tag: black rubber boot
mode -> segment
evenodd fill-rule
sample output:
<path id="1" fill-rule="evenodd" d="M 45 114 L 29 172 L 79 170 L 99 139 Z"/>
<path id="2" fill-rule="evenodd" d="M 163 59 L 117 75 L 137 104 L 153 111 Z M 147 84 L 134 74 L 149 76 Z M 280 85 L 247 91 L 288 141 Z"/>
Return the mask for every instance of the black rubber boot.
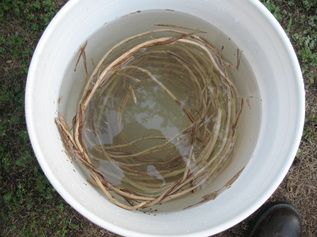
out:
<path id="1" fill-rule="evenodd" d="M 301 223 L 299 214 L 293 206 L 287 203 L 276 203 L 270 205 L 263 208 L 255 219 L 254 225 L 250 233 L 250 237 L 301 237 Z"/>

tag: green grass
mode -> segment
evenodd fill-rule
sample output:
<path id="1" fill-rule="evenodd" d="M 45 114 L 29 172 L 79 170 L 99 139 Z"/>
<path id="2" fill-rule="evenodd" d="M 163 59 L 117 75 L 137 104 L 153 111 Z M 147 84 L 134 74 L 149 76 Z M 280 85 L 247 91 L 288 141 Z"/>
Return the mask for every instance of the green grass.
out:
<path id="1" fill-rule="evenodd" d="M 49 236 L 88 236 L 84 229 L 91 225 L 63 201 L 48 182 L 41 170 L 35 158 L 30 145 L 26 129 L 24 114 L 24 95 L 27 72 L 31 57 L 37 42 L 46 26 L 60 7 L 57 2 L 62 1 L 46 0 L 1 0 L 0 6 L 0 142 L 0 236 L 8 237 Z M 264 0 L 262 1 L 281 23 L 286 30 L 294 45 L 299 57 L 304 75 L 306 88 L 313 101 L 317 93 L 317 0 Z M 308 105 L 304 139 L 314 144 L 313 140 L 317 132 L 317 118 L 316 109 Z M 91 232 L 89 236 L 103 236 L 98 232 Z"/>
<path id="2" fill-rule="evenodd" d="M 52 0 L 40 1 L 5 0 L 0 3 L 0 119 L 0 211 L 0 236 L 68 236 L 80 229 L 81 224 L 73 218 L 75 214 L 71 208 L 61 199 L 48 182 L 41 170 L 33 154 L 29 141 L 24 118 L 24 95 L 27 71 L 36 43 L 44 29 L 58 9 L 57 4 Z"/>
<path id="3" fill-rule="evenodd" d="M 274 15 L 280 23 L 284 26 L 296 49 L 300 60 L 307 87 L 316 87 L 317 79 L 317 70 L 316 72 L 317 64 L 317 0 L 286 0 L 288 1 L 280 0 L 261 0 L 266 6 Z"/>

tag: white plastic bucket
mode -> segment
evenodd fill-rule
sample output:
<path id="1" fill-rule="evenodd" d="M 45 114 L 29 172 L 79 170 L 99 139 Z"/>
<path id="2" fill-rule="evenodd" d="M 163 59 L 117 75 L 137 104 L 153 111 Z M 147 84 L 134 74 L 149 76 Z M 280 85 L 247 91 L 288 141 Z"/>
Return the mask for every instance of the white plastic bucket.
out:
<path id="1" fill-rule="evenodd" d="M 98 225 L 116 233 L 126 236 L 206 236 L 218 233 L 238 223 L 251 214 L 265 202 L 278 186 L 286 174 L 292 163 L 299 145 L 304 122 L 305 100 L 303 81 L 297 59 L 289 40 L 279 24 L 261 3 L 256 0 L 122 0 L 96 0 L 92 1 L 80 0 L 70 0 L 52 21 L 42 37 L 34 54 L 28 76 L 26 95 L 26 116 L 29 133 L 34 150 L 40 164 L 46 175 L 55 188 L 66 201 L 85 217 Z M 256 112 L 260 119 L 256 122 L 256 114 L 245 117 L 244 128 L 247 124 L 252 129 L 244 129 L 240 139 L 240 148 L 236 154 L 232 163 L 220 178 L 218 186 L 245 166 L 241 175 L 231 188 L 222 193 L 214 200 L 188 209 L 159 213 L 155 216 L 142 213 L 123 210 L 107 201 L 96 189 L 87 184 L 86 177 L 80 172 L 73 172 L 73 167 L 63 150 L 63 146 L 54 120 L 61 109 L 58 102 L 61 95 L 65 95 L 66 104 L 62 110 L 70 115 L 74 113 L 76 104 L 83 81 L 75 81 L 73 77 L 67 77 L 67 71 L 79 48 L 87 39 L 107 23 L 133 12 L 159 9 L 164 10 L 168 9 L 189 14 L 198 17 L 220 29 L 243 50 L 243 54 L 250 63 L 258 85 L 261 97 L 261 112 Z M 93 46 L 86 54 L 98 58 L 98 51 Z M 218 187 L 211 187 L 212 191 Z"/>

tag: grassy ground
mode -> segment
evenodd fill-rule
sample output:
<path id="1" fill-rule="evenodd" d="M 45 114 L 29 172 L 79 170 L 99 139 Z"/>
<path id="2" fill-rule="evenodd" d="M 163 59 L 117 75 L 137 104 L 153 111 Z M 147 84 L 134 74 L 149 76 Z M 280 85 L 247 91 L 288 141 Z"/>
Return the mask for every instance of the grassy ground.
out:
<path id="1" fill-rule="evenodd" d="M 0 0 L 0 7 L 0 164 L 0 236 L 10 237 L 39 236 L 116 236 L 97 227 L 86 220 L 65 203 L 60 196 L 56 193 L 43 174 L 34 156 L 29 142 L 24 119 L 24 94 L 27 71 L 31 57 L 37 42 L 45 27 L 65 1 L 61 0 Z M 270 10 L 282 24 L 293 42 L 299 57 L 304 74 L 307 96 L 307 116 L 304 134 L 299 152 L 289 173 L 283 183 L 273 196 L 271 200 L 286 200 L 292 202 L 300 211 L 303 218 L 304 236 L 317 236 L 317 111 L 317 0 L 262 0 Z M 243 236 L 251 218 L 218 236 Z"/>

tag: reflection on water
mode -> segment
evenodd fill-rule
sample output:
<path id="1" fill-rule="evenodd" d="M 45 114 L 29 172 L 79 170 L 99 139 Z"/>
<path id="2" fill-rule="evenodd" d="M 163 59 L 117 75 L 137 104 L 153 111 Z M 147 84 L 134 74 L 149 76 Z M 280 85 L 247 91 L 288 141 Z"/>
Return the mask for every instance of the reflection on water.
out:
<path id="1" fill-rule="evenodd" d="M 184 115 L 184 106 L 190 103 L 190 97 L 193 92 L 188 89 L 188 84 L 175 82 L 184 80 L 185 76 L 181 73 L 175 74 L 170 68 L 159 65 L 147 65 L 145 57 L 141 59 L 136 59 L 135 63 L 143 62 L 142 68 L 151 68 L 152 74 L 176 93 L 182 104 L 177 104 L 165 91 L 145 74 L 134 68 L 130 68 L 113 76 L 112 84 L 106 89 L 99 90 L 89 109 L 83 139 L 90 155 L 93 159 L 95 164 L 108 181 L 116 186 L 134 193 L 143 193 L 142 187 L 147 187 L 147 195 L 160 193 L 171 183 L 181 178 L 190 152 L 190 142 L 183 130 L 191 125 L 189 118 Z M 105 157 L 105 151 L 111 155 L 111 157 Z"/>
<path id="2" fill-rule="evenodd" d="M 217 149 L 222 150 L 226 139 L 230 136 L 226 124 L 231 122 L 226 111 L 228 102 L 226 101 L 228 90 L 225 84 L 217 80 L 213 68 L 205 65 L 209 58 L 208 54 L 197 47 L 191 47 L 182 43 L 177 44 L 159 45 L 134 54 L 129 61 L 116 72 L 108 76 L 104 86 L 98 88 L 89 105 L 84 126 L 83 140 L 90 156 L 107 181 L 116 186 L 131 193 L 156 196 L 168 189 L 171 184 L 186 178 L 190 175 L 195 176 L 196 172 L 201 175 L 202 168 L 210 165 L 212 161 L 207 161 Z M 222 141 L 218 141 L 216 137 L 226 134 Z M 191 69 L 187 66 L 191 63 L 196 66 Z M 216 134 L 214 139 L 210 139 L 212 132 Z M 210 149 L 204 149 L 209 144 Z M 195 182 L 188 184 L 194 186 Z M 218 88 L 215 92 L 212 88 Z M 201 158 L 196 161 L 197 156 Z M 202 181 L 197 178 L 197 182 Z"/>

